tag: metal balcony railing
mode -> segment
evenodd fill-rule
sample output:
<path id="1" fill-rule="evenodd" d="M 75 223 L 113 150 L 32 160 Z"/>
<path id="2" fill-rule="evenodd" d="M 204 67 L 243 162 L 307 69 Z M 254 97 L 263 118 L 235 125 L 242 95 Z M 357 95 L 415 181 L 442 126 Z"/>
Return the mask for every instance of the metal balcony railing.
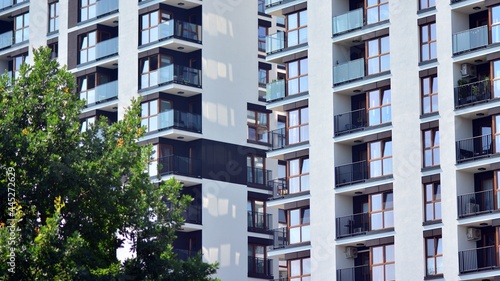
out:
<path id="1" fill-rule="evenodd" d="M 272 172 L 273 171 L 264 169 L 258 168 L 247 167 L 247 183 L 250 183 L 262 185 L 267 185 L 267 183 L 272 177 Z"/>
<path id="2" fill-rule="evenodd" d="M 368 165 L 367 161 L 362 161 L 340 166 L 335 167 L 335 177 L 336 187 L 352 184 L 359 182 L 363 182 L 365 180 L 369 178 L 368 173 Z"/>
<path id="3" fill-rule="evenodd" d="M 488 25 L 483 26 L 464 31 L 458 32 L 452 35 L 452 42 L 453 54 L 458 54 L 464 52 L 470 51 L 479 48 L 484 47 L 488 45 Z"/>
<path id="4" fill-rule="evenodd" d="M 272 273 L 273 269 L 272 264 L 272 259 L 260 258 L 258 257 L 248 256 L 248 273 L 249 277 L 253 277 L 272 278 Z"/>
<path id="5" fill-rule="evenodd" d="M 252 230 L 257 230 L 266 231 L 271 230 L 272 226 L 272 214 L 268 214 L 259 212 L 248 211 L 247 217 L 248 219 L 248 228 Z"/>
<path id="6" fill-rule="evenodd" d="M 334 16 L 332 20 L 332 25 L 333 35 L 339 34 L 360 28 L 364 25 L 363 12 L 363 8 L 358 8 L 360 9 L 353 10 L 346 13 L 338 16 Z"/>
<path id="7" fill-rule="evenodd" d="M 273 193 L 272 198 L 277 199 L 277 198 L 281 198 L 289 194 L 289 188 L 288 190 L 287 182 L 285 178 L 278 178 L 280 179 L 276 179 L 268 181 L 268 186 L 272 189 Z"/>
<path id="8" fill-rule="evenodd" d="M 495 250 L 495 246 L 488 246 L 479 248 L 462 251 L 458 252 L 459 258 L 459 270 L 460 274 L 471 272 L 481 271 L 495 268 L 497 265 Z"/>
<path id="9" fill-rule="evenodd" d="M 172 155 L 164 157 L 160 158 L 159 157 L 158 161 L 161 166 L 160 173 L 162 175 L 166 175 L 170 174 L 186 176 L 193 177 L 201 177 L 201 161 L 187 157 Z"/>
<path id="10" fill-rule="evenodd" d="M 489 78 L 481 81 L 470 83 L 458 86 L 454 88 L 455 102 L 455 109 L 461 108 L 466 106 L 470 106 L 474 105 L 478 103 L 485 102 L 491 99 L 491 84 Z"/>
<path id="11" fill-rule="evenodd" d="M 488 190 L 484 191 L 476 192 L 473 193 L 461 195 L 458 196 L 458 214 L 459 218 L 467 217 L 468 216 L 475 215 L 483 213 L 488 213 L 495 209 L 494 205 L 494 201 L 493 190 Z"/>
<path id="12" fill-rule="evenodd" d="M 286 96 L 286 85 L 285 80 L 278 80 L 267 84 L 266 87 L 266 101 L 269 102 L 282 99 Z"/>
<path id="13" fill-rule="evenodd" d="M 280 128 L 269 132 L 270 148 L 270 150 L 275 150 L 283 148 L 286 146 L 286 129 L 284 128 Z"/>
<path id="14" fill-rule="evenodd" d="M 369 223 L 369 213 L 361 213 L 359 214 L 355 214 L 347 216 L 336 218 L 336 234 L 337 238 L 349 237 L 354 235 L 363 234 L 370 230 Z"/>
<path id="15" fill-rule="evenodd" d="M 202 217 L 201 206 L 199 205 L 189 205 L 186 209 L 186 211 L 182 214 L 185 220 L 185 223 L 197 224 L 201 224 L 202 222 Z"/>
<path id="16" fill-rule="evenodd" d="M 334 132 L 335 136 L 336 136 L 360 130 L 368 126 L 367 122 L 366 113 L 366 109 L 361 109 L 345 113 L 334 116 Z"/>
<path id="17" fill-rule="evenodd" d="M 339 269 L 337 271 L 337 276 L 336 280 L 339 281 L 371 281 L 371 275 L 370 266 L 368 265 L 363 265 L 359 266 L 356 266 L 351 268 Z"/>
<path id="18" fill-rule="evenodd" d="M 364 62 L 364 58 L 360 58 L 355 60 L 335 65 L 333 70 L 334 80 L 334 85 L 354 80 L 361 78 L 365 76 Z"/>
<path id="19" fill-rule="evenodd" d="M 492 135 L 483 135 L 481 136 L 473 137 L 468 139 L 460 140 L 456 142 L 456 159 L 457 163 L 461 163 L 466 161 L 479 159 L 493 154 L 493 150 Z"/>
<path id="20" fill-rule="evenodd" d="M 285 247 L 289 245 L 287 228 L 278 228 L 273 231 L 273 248 L 276 249 L 277 249 Z"/>
<path id="21" fill-rule="evenodd" d="M 96 86 L 94 89 L 85 91 L 80 93 L 80 99 L 85 100 L 85 104 L 88 105 L 96 104 L 104 102 L 118 97 L 118 81 L 113 81 L 107 83 Z"/>

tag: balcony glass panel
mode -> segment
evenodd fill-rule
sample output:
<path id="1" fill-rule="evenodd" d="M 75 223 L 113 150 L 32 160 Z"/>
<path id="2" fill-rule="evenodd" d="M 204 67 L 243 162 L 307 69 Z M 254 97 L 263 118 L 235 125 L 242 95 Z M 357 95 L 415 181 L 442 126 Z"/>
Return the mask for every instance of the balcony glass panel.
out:
<path id="1" fill-rule="evenodd" d="M 3 9 L 9 7 L 13 5 L 13 0 L 0 0 L 0 9 Z"/>
<path id="2" fill-rule="evenodd" d="M 282 0 L 265 0 L 265 3 L 266 7 L 271 7 L 277 5 L 278 5 L 282 2 L 284 1 Z"/>
<path id="3" fill-rule="evenodd" d="M 366 110 L 364 109 L 357 110 L 337 115 L 334 118 L 334 132 L 336 136 L 341 135 L 345 133 L 350 133 L 364 128 L 367 126 L 366 117 Z"/>
<path id="4" fill-rule="evenodd" d="M 361 78 L 365 76 L 364 63 L 364 58 L 351 61 L 334 66 L 334 84 L 337 84 Z"/>
<path id="5" fill-rule="evenodd" d="M 12 45 L 13 43 L 13 32 L 11 31 L 10 31 L 0 34 L 0 49 L 8 47 Z"/>
<path id="6" fill-rule="evenodd" d="M 488 45 L 488 26 L 482 26 L 476 28 L 460 32 L 453 34 L 452 39 L 453 49 L 453 53 L 456 54 L 467 51 L 473 50 L 477 48 L 483 47 Z"/>
<path id="7" fill-rule="evenodd" d="M 118 53 L 118 37 L 116 37 L 97 43 L 95 47 L 96 51 L 95 59 L 100 59 L 109 56 L 114 55 Z"/>
<path id="8" fill-rule="evenodd" d="M 172 37 L 172 36 L 176 36 L 182 38 L 197 41 L 201 41 L 201 26 L 191 23 L 185 22 L 178 20 L 171 19 L 165 22 L 162 22 L 157 30 L 158 32 L 156 40 L 152 39 L 151 38 L 151 42 Z"/>
<path id="9" fill-rule="evenodd" d="M 99 0 L 101 1 L 97 1 L 96 6 L 97 13 L 96 14 L 97 17 L 104 15 L 113 11 L 118 10 L 118 0 Z"/>
<path id="10" fill-rule="evenodd" d="M 364 9 L 360 8 L 338 16 L 333 17 L 333 35 L 334 35 L 360 28 L 363 26 L 363 10 Z"/>
<path id="11" fill-rule="evenodd" d="M 92 90 L 87 91 L 80 94 L 80 98 L 86 101 L 86 105 L 88 105 L 96 103 L 100 103 L 118 97 L 118 81 L 113 81 L 108 83 L 102 84 L 96 87 Z"/>
<path id="12" fill-rule="evenodd" d="M 141 80 L 142 89 L 150 87 L 157 86 L 162 84 L 173 83 L 184 84 L 192 86 L 201 87 L 201 70 L 196 69 L 177 65 L 170 64 L 166 66 L 162 67 L 157 70 L 141 75 Z"/>
<path id="13" fill-rule="evenodd" d="M 269 102 L 281 99 L 285 97 L 285 80 L 279 80 L 267 84 L 266 87 L 266 101 Z"/>
<path id="14" fill-rule="evenodd" d="M 281 31 L 267 36 L 266 39 L 266 53 L 270 54 L 281 50 L 285 48 L 285 33 Z"/>

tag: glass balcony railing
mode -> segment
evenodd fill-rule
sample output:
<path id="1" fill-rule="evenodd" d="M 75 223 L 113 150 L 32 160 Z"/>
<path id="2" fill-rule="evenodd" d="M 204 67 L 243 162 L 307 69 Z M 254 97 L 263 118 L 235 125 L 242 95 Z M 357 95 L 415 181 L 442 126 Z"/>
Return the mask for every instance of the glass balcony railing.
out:
<path id="1" fill-rule="evenodd" d="M 363 19 L 363 9 L 362 8 L 353 10 L 341 15 L 333 17 L 332 23 L 333 25 L 333 35 L 341 34 L 342 33 L 360 28 L 362 27 L 364 22 Z"/>
<path id="2" fill-rule="evenodd" d="M 265 6 L 268 7 L 272 7 L 280 4 L 284 1 L 282 0 L 265 0 Z"/>
<path id="3" fill-rule="evenodd" d="M 141 89 L 172 83 L 188 85 L 188 86 L 201 87 L 201 70 L 193 68 L 177 65 L 170 64 L 166 66 L 162 67 L 155 71 L 150 72 L 146 74 L 141 74 Z"/>
<path id="4" fill-rule="evenodd" d="M 268 183 L 266 182 L 272 178 L 272 171 L 270 170 L 263 169 L 259 168 L 247 167 L 247 183 L 251 183 L 255 184 L 264 185 Z"/>
<path id="5" fill-rule="evenodd" d="M 362 266 L 357 266 L 349 268 L 339 269 L 337 271 L 337 276 L 336 280 L 341 281 L 372 281 L 371 276 L 370 265 L 360 265 Z"/>
<path id="6" fill-rule="evenodd" d="M 471 160 L 476 160 L 492 154 L 494 153 L 493 148 L 492 135 L 484 135 L 457 141 L 456 144 L 456 159 L 457 163 L 460 163 Z"/>
<path id="7" fill-rule="evenodd" d="M 119 1 L 117 0 L 101 0 L 96 2 L 96 17 L 100 17 L 107 14 L 112 12 L 118 10 Z"/>
<path id="8" fill-rule="evenodd" d="M 279 80 L 271 82 L 266 85 L 266 102 L 270 102 L 282 99 L 286 96 L 285 86 L 285 80 L 283 79 L 284 80 Z"/>
<path id="9" fill-rule="evenodd" d="M 460 195 L 458 197 L 458 214 L 459 218 L 463 218 L 468 216 L 481 214 L 484 213 L 489 213 L 495 209 L 495 205 L 493 193 L 493 190 L 487 190 L 485 191 L 481 191 L 468 194 Z"/>
<path id="10" fill-rule="evenodd" d="M 369 222 L 369 213 L 361 213 L 359 214 L 355 214 L 343 217 L 336 218 L 336 234 L 337 238 L 350 237 L 355 235 L 364 234 L 368 231 L 370 231 Z"/>
<path id="11" fill-rule="evenodd" d="M 178 20 L 172 19 L 162 23 L 158 26 L 157 40 L 151 37 L 151 41 L 159 41 L 174 37 L 178 38 L 185 39 L 192 41 L 201 42 L 201 26 L 191 23 L 185 22 Z"/>
<path id="12" fill-rule="evenodd" d="M 367 122 L 366 113 L 366 108 L 357 110 L 341 114 L 334 116 L 334 132 L 336 136 L 360 130 L 368 126 Z"/>
<path id="13" fill-rule="evenodd" d="M 272 198 L 275 199 L 281 198 L 289 194 L 289 191 L 286 179 L 284 178 L 278 178 L 280 179 L 276 179 L 268 181 L 268 186 L 272 189 L 273 193 L 271 194 L 273 194 Z"/>
<path id="14" fill-rule="evenodd" d="M 488 246 L 484 247 L 462 251 L 458 252 L 459 258 L 459 270 L 460 274 L 471 272 L 474 272 L 486 270 L 490 270 L 496 267 L 497 265 L 495 249 L 495 246 Z"/>
<path id="15" fill-rule="evenodd" d="M 249 277 L 266 278 L 272 278 L 273 267 L 272 266 L 272 259 L 260 258 L 258 257 L 248 256 L 248 273 Z"/>
<path id="16" fill-rule="evenodd" d="M 265 2 L 267 1 L 263 0 L 258 0 L 258 12 L 261 13 L 265 13 L 265 5 L 266 3 Z"/>
<path id="17" fill-rule="evenodd" d="M 478 103 L 485 102 L 491 99 L 491 84 L 489 79 L 480 81 L 466 84 L 455 87 L 454 91 L 455 99 L 455 107 L 456 109 L 477 104 Z"/>
<path id="18" fill-rule="evenodd" d="M 202 221 L 201 218 L 202 217 L 201 206 L 197 205 L 189 205 L 186 209 L 186 211 L 181 215 L 184 217 L 185 221 L 185 223 L 197 224 L 201 224 Z"/>
<path id="19" fill-rule="evenodd" d="M 80 93 L 80 99 L 85 100 L 87 105 L 98 104 L 118 97 L 118 81 L 114 81 L 103 84 L 99 85 L 91 90 L 85 91 Z"/>
<path id="20" fill-rule="evenodd" d="M 12 46 L 13 44 L 13 40 L 14 40 L 13 36 L 13 32 L 11 31 L 10 31 L 0 34 L 0 49 L 1 49 Z"/>
<path id="21" fill-rule="evenodd" d="M 201 132 L 201 115 L 193 113 L 180 111 L 180 110 L 172 109 L 165 111 L 158 114 L 158 117 L 155 118 L 153 117 L 149 118 L 149 126 L 148 131 L 164 130 L 173 128 L 178 129 L 195 132 Z M 154 118 L 157 120 L 150 120 Z"/>
<path id="22" fill-rule="evenodd" d="M 102 41 L 96 44 L 96 60 L 98 60 L 109 56 L 116 55 L 118 52 L 118 37 L 116 37 L 103 41 Z"/>
<path id="23" fill-rule="evenodd" d="M 364 62 L 364 58 L 359 59 L 335 65 L 333 70 L 334 74 L 334 84 L 338 84 L 350 81 L 361 78 L 365 76 Z"/>
<path id="24" fill-rule="evenodd" d="M 0 9 L 4 9 L 9 7 L 13 5 L 13 0 L 0 0 Z"/>
<path id="25" fill-rule="evenodd" d="M 252 230 L 256 230 L 267 231 L 271 229 L 272 229 L 272 214 L 268 214 L 259 212 L 248 211 L 248 228 Z"/>
<path id="26" fill-rule="evenodd" d="M 336 187 L 362 182 L 369 178 L 368 173 L 368 166 L 367 161 L 362 161 L 340 166 L 335 167 L 335 177 Z"/>
<path id="27" fill-rule="evenodd" d="M 281 228 L 280 228 L 273 230 L 273 248 L 276 249 L 282 248 L 288 246 L 289 244 L 288 239 L 288 235 L 287 228 L 285 227 Z"/>
<path id="28" fill-rule="evenodd" d="M 464 52 L 473 50 L 478 48 L 483 47 L 488 45 L 488 25 L 483 26 L 464 31 L 453 34 L 452 38 L 453 54 L 458 54 Z"/>
<path id="29" fill-rule="evenodd" d="M 162 175 L 169 175 L 169 174 L 186 176 L 191 177 L 201 177 L 201 161 L 187 157 L 180 156 L 174 155 L 163 157 L 158 159 L 158 163 L 161 167 L 158 172 Z"/>
<path id="30" fill-rule="evenodd" d="M 269 35 L 266 38 L 266 52 L 267 54 L 271 54 L 282 50 L 285 48 L 285 32 L 279 31 L 279 32 Z"/>
<path id="31" fill-rule="evenodd" d="M 275 150 L 283 148 L 286 146 L 286 128 L 280 128 L 269 132 L 270 148 L 270 150 Z"/>

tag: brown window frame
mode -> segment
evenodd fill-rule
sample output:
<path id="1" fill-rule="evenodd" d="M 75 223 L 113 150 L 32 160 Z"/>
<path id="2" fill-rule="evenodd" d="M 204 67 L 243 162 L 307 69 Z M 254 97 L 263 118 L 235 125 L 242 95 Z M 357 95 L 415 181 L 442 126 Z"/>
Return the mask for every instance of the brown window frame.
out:
<path id="1" fill-rule="evenodd" d="M 439 127 L 434 127 L 436 128 L 432 128 L 425 130 L 422 131 L 423 145 L 423 166 L 424 168 L 428 167 L 439 166 L 440 164 L 440 142 Z M 426 154 L 429 150 L 431 153 L 431 163 L 427 163 L 426 160 Z M 430 136 L 429 143 L 425 140 L 427 140 L 427 135 L 429 132 Z M 435 155 L 436 155 L 437 153 L 437 164 L 436 161 Z"/>
<path id="2" fill-rule="evenodd" d="M 383 36 L 381 37 L 375 38 L 367 41 L 366 44 L 366 71 L 367 75 L 371 75 L 381 73 L 390 70 L 390 47 L 389 36 Z M 382 61 L 385 56 L 389 56 L 389 64 L 387 69 L 382 68 Z M 376 60 L 377 64 L 377 69 L 375 72 L 371 72 L 370 63 L 371 60 Z M 370 55 L 371 51 L 370 46 L 372 42 L 376 42 L 376 46 L 377 50 L 375 54 Z M 384 52 L 383 50 L 383 41 L 387 40 L 388 47 L 388 51 Z"/>
<path id="3" fill-rule="evenodd" d="M 438 91 L 438 78 L 437 74 L 427 76 L 421 78 L 421 82 L 422 114 L 428 114 L 440 111 L 439 110 Z M 426 112 L 425 100 L 428 100 L 429 106 L 429 110 L 430 111 Z M 436 98 L 435 103 L 433 102 Z"/>
<path id="4" fill-rule="evenodd" d="M 26 12 L 26 13 L 15 16 L 14 21 L 14 36 L 15 42 L 13 43 L 18 43 L 25 42 L 29 40 L 29 35 L 30 27 L 29 29 L 30 23 L 30 17 L 29 12 Z M 21 41 L 16 40 L 18 32 L 22 33 L 21 34 Z M 21 18 L 21 26 L 18 26 L 18 18 Z"/>
<path id="5" fill-rule="evenodd" d="M 266 52 L 266 38 L 268 34 L 269 30 L 269 28 L 265 26 L 258 25 L 258 51 L 261 52 Z M 264 37 L 262 39 L 260 32 L 261 29 L 264 29 L 265 31 Z"/>
<path id="6" fill-rule="evenodd" d="M 158 29 L 160 24 L 169 20 L 173 19 L 173 12 L 165 10 L 157 10 L 144 14 L 140 14 L 140 20 L 139 35 L 140 45 L 143 45 L 156 42 L 161 39 L 158 37 L 155 41 L 151 40 L 151 32 L 155 32 L 154 30 Z M 157 13 L 156 18 L 156 24 L 151 26 L 152 19 L 154 19 L 154 14 Z M 147 32 L 148 36 L 148 41 L 143 36 L 143 32 Z M 147 17 L 147 25 L 145 25 L 145 17 Z"/>
<path id="7" fill-rule="evenodd" d="M 305 10 L 296 11 L 292 13 L 286 15 L 286 47 L 296 46 L 297 45 L 307 43 L 308 40 L 306 35 L 305 42 L 303 42 L 302 43 L 300 34 L 305 31 L 307 36 L 308 18 L 307 9 L 303 9 Z M 290 26 L 290 19 L 292 16 L 296 17 L 297 25 L 298 26 Z M 297 33 L 296 39 L 297 38 L 296 42 L 290 42 L 289 39 L 291 38 L 290 33 L 292 33 L 295 32 Z"/>
<path id="8" fill-rule="evenodd" d="M 392 191 L 391 192 L 377 193 L 369 195 L 369 208 L 368 212 L 370 220 L 370 230 L 378 230 L 390 228 L 394 228 L 394 195 Z M 381 220 L 382 228 L 377 228 L 373 227 L 374 215 L 378 215 L 376 214 L 381 214 Z M 380 202 L 381 208 L 374 210 L 374 201 L 375 201 L 374 197 L 380 197 Z M 386 216 L 389 212 L 392 217 L 392 225 L 386 222 Z M 389 198 L 393 199 L 390 201 L 387 199 Z"/>
<path id="9" fill-rule="evenodd" d="M 377 4 L 370 6 L 368 6 L 368 1 L 365 1 L 365 10 L 366 12 L 365 17 L 368 25 L 369 24 L 374 24 L 388 19 L 382 19 L 381 14 L 381 7 L 385 5 L 389 5 L 389 0 L 377 0 Z M 377 21 L 373 22 L 368 22 L 369 18 L 369 11 L 372 9 L 377 9 Z"/>
<path id="10" fill-rule="evenodd" d="M 432 22 L 419 26 L 420 32 L 420 61 L 422 62 L 438 58 L 437 57 L 437 38 L 431 36 L 433 35 L 436 36 L 437 29 L 436 22 Z M 425 31 L 427 35 L 427 39 L 425 42 L 424 35 Z M 432 50 L 434 49 L 434 55 Z"/>
<path id="11" fill-rule="evenodd" d="M 97 15 L 97 1 L 95 0 L 82 0 L 86 2 L 84 3 L 83 4 L 81 0 L 77 2 L 79 2 L 79 14 L 80 22 L 82 22 L 94 19 L 95 17 L 90 18 L 90 9 L 95 9 L 94 13 Z M 85 18 L 84 16 L 85 14 Z"/>
<path id="12" fill-rule="evenodd" d="M 301 107 L 303 108 L 298 108 L 287 112 L 287 129 L 286 127 L 287 135 L 287 141 L 288 145 L 301 143 L 309 141 L 309 107 Z M 297 112 L 297 124 L 291 124 L 291 114 Z M 296 137 L 297 136 L 296 140 L 291 138 L 291 133 L 296 131 L 297 131 Z"/>
<path id="13" fill-rule="evenodd" d="M 370 248 L 370 272 L 372 273 L 372 277 L 375 272 L 374 267 L 376 267 L 383 266 L 384 270 L 383 271 L 384 276 L 382 276 L 381 280 L 388 280 L 393 281 L 396 279 L 387 279 L 387 266 L 394 265 L 395 265 L 395 260 L 388 260 L 388 256 L 387 252 L 389 247 L 393 248 L 392 249 L 392 257 L 394 257 L 394 245 L 392 244 L 386 244 L 388 245 L 375 246 Z M 382 248 L 382 262 L 376 263 L 374 260 L 374 250 L 379 248 Z"/>
<path id="14" fill-rule="evenodd" d="M 392 94 L 390 88 L 379 88 L 381 89 L 376 89 L 366 92 L 367 116 L 367 122 L 368 126 L 374 126 L 391 122 L 392 120 Z M 378 118 L 380 122 L 375 124 L 371 124 L 371 116 L 369 112 L 379 110 Z M 378 104 L 372 106 L 371 102 L 372 100 L 371 96 L 372 92 L 374 94 L 378 94 Z M 388 107 L 391 114 L 389 120 L 384 121 L 384 108 L 386 111 Z M 384 101 L 387 97 L 387 94 L 389 99 L 388 103 L 384 103 Z"/>
<path id="15" fill-rule="evenodd" d="M 288 216 L 287 225 L 288 235 L 289 233 L 288 240 L 289 244 L 298 244 L 310 241 L 310 207 L 302 207 L 300 208 L 292 209 L 288 210 Z M 300 236 L 299 241 L 295 242 L 296 241 L 291 241 L 292 236 L 291 234 L 292 230 L 296 230 L 297 228 Z M 292 212 L 298 212 L 298 218 L 299 220 L 298 224 L 292 225 Z M 307 229 L 309 236 L 309 240 L 303 237 L 305 229 Z"/>
<path id="16" fill-rule="evenodd" d="M 157 126 L 156 130 L 151 130 L 149 125 L 150 123 L 151 118 L 155 118 L 154 117 L 158 118 L 159 114 L 160 114 L 169 110 L 168 108 L 166 111 L 161 111 L 161 106 L 162 102 L 166 102 L 170 104 L 170 108 L 173 109 L 173 101 L 165 99 L 152 99 L 154 100 L 149 100 L 141 103 L 141 126 L 146 126 L 147 128 L 145 132 L 147 133 L 156 131 L 161 128 L 158 128 Z M 156 114 L 151 114 L 151 103 L 152 103 L 156 101 L 157 105 Z M 143 106 L 146 105 L 147 103 L 147 114 L 149 115 L 144 116 L 143 113 Z M 144 124 L 145 120 L 146 120 L 147 124 Z"/>
<path id="17" fill-rule="evenodd" d="M 49 33 L 58 31 L 59 29 L 59 13 L 60 9 L 59 6 L 59 2 L 52 2 L 54 3 L 49 3 L 49 24 L 48 29 Z"/>
<path id="18" fill-rule="evenodd" d="M 308 58 L 307 57 L 292 61 L 286 63 L 286 74 L 287 88 L 286 95 L 289 96 L 294 95 L 305 92 L 309 90 L 308 75 Z M 291 82 L 297 80 L 297 87 L 296 92 L 291 90 Z M 296 66 L 297 70 L 297 75 L 293 76 L 289 76 L 292 73 L 291 69 L 296 62 Z M 302 84 L 306 84 L 306 89 L 302 89 Z M 305 65 L 305 71 L 303 69 Z M 305 78 L 307 80 L 301 80 Z"/>
<path id="19" fill-rule="evenodd" d="M 440 182 L 432 182 L 424 184 L 424 221 L 426 222 L 433 221 L 437 221 L 442 219 L 441 198 L 441 189 Z M 441 214 L 441 216 L 438 216 L 437 213 Z M 431 213 L 429 209 L 432 209 Z"/>
<path id="20" fill-rule="evenodd" d="M 311 270 L 311 258 L 309 257 L 303 257 L 305 258 L 292 259 L 288 260 L 288 280 L 302 280 L 303 277 L 311 277 L 311 272 L 304 272 L 304 262 L 308 262 L 309 264 L 309 270 Z M 300 271 L 299 275 L 291 275 L 292 273 L 292 263 L 296 262 L 300 260 Z"/>
<path id="21" fill-rule="evenodd" d="M 247 140 L 253 141 L 261 143 L 269 143 L 269 139 L 268 135 L 269 129 L 269 114 L 267 113 L 255 110 L 251 110 L 247 109 Z M 260 118 L 258 117 L 262 115 L 265 114 L 265 125 L 261 125 Z M 255 132 L 254 133 L 254 138 L 251 138 L 251 131 Z M 249 119 L 252 112 L 253 114 L 253 119 Z M 258 138 L 261 134 L 262 138 Z M 251 122 L 253 120 L 256 122 Z"/>
<path id="22" fill-rule="evenodd" d="M 392 149 L 392 139 L 385 139 L 381 140 L 378 140 L 367 144 L 368 154 L 367 152 L 368 157 L 369 177 L 370 178 L 375 178 L 390 175 L 394 174 L 393 173 L 392 156 L 393 158 Z M 372 158 L 372 144 L 376 144 L 379 143 L 380 145 L 380 157 L 376 157 Z M 372 175 L 372 173 L 374 169 L 372 169 L 374 161 L 375 162 L 377 162 L 380 161 L 380 175 Z M 386 173 L 384 167 L 384 161 L 388 159 L 391 159 L 390 166 L 391 166 L 390 173 Z M 389 155 L 383 155 L 385 154 L 386 144 L 390 142 L 390 148 L 391 154 Z"/>
<path id="23" fill-rule="evenodd" d="M 443 255 L 442 248 L 443 247 L 442 242 L 443 244 L 442 236 L 438 235 L 440 236 L 427 237 L 425 240 L 426 263 L 426 276 L 432 276 L 441 275 L 444 273 L 441 271 L 442 272 L 437 272 L 438 268 L 438 263 L 437 261 L 440 257 L 442 262 Z M 429 263 L 429 259 L 432 259 L 433 261 L 435 272 L 430 272 L 430 268 L 428 267 Z M 439 243 L 441 246 L 441 251 L 439 254 Z M 428 245 L 430 241 L 432 241 L 432 245 Z M 432 246 L 432 252 L 430 252 L 430 246 Z M 443 263 L 441 265 L 441 269 L 442 269 Z"/>
<path id="24" fill-rule="evenodd" d="M 287 171 L 288 193 L 291 194 L 298 193 L 310 190 L 309 181 L 307 181 L 308 185 L 307 187 L 303 186 L 302 178 L 309 177 L 310 173 L 310 166 L 309 157 L 303 157 L 299 158 L 291 159 L 287 161 Z M 298 170 L 298 174 L 292 174 L 291 167 L 292 162 L 297 162 Z M 296 179 L 298 180 L 297 184 L 298 188 L 298 191 L 292 192 L 292 186 L 293 188 L 292 182 Z"/>

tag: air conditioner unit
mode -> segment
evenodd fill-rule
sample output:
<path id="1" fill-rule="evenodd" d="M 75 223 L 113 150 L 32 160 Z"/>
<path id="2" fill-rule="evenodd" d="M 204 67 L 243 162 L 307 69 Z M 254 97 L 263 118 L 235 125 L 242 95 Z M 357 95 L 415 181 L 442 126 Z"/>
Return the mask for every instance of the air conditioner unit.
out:
<path id="1" fill-rule="evenodd" d="M 348 258 L 352 259 L 357 258 L 358 250 L 356 247 L 352 247 L 348 246 L 345 250 L 346 258 Z"/>
<path id="2" fill-rule="evenodd" d="M 465 63 L 461 64 L 461 70 L 460 70 L 462 77 L 476 77 L 477 73 L 476 68 L 476 66 L 468 63 Z"/>
<path id="3" fill-rule="evenodd" d="M 467 228 L 467 239 L 470 241 L 477 241 L 481 239 L 481 230 L 476 228 Z"/>

